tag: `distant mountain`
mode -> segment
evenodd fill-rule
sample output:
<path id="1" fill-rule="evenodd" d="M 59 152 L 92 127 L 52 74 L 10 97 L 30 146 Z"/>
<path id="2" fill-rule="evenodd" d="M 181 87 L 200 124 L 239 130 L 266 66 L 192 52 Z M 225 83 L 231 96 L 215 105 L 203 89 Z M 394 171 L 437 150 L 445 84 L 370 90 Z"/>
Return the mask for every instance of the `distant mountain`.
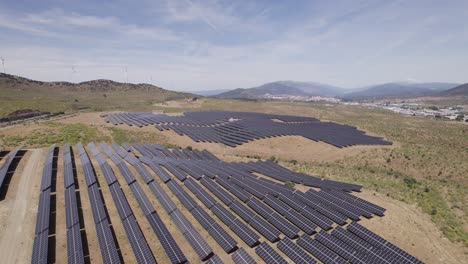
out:
<path id="1" fill-rule="evenodd" d="M 468 83 L 466 83 L 445 91 L 439 93 L 438 95 L 445 96 L 468 96 Z"/>
<path id="2" fill-rule="evenodd" d="M 345 90 L 340 88 L 324 84 L 309 82 L 281 81 L 276 81 L 278 82 L 267 83 L 257 87 L 242 89 L 244 88 L 240 88 L 236 89 L 216 95 L 215 97 L 224 98 L 261 98 L 267 95 L 279 95 L 302 96 L 335 96 L 341 94 L 343 94 Z"/>
<path id="3" fill-rule="evenodd" d="M 207 96 L 213 96 L 230 91 L 229 89 L 217 89 L 219 90 L 214 90 L 196 91 L 191 91 L 188 93 L 196 94 L 194 95 Z"/>
<path id="4" fill-rule="evenodd" d="M 395 82 L 393 83 L 388 83 L 371 86 L 367 87 L 363 89 L 357 89 L 342 95 L 342 99 L 359 100 L 381 99 L 390 98 L 407 98 L 424 96 L 428 96 L 436 94 L 440 91 L 444 91 L 458 85 L 453 83 L 443 83 L 439 82 L 427 83 L 396 82 Z"/>
<path id="5" fill-rule="evenodd" d="M 277 83 L 286 85 L 292 87 L 298 88 L 305 92 L 309 95 L 316 96 L 334 96 L 346 93 L 346 89 L 326 84 L 319 83 L 315 82 L 308 82 L 286 81 L 279 81 Z"/>
<path id="6" fill-rule="evenodd" d="M 441 91 L 447 90 L 455 87 L 461 84 L 456 83 L 436 82 L 430 82 L 426 83 L 426 82 L 421 83 L 413 82 L 397 82 L 397 84 L 401 84 L 401 85 L 419 88 L 423 88 L 432 90 Z"/>

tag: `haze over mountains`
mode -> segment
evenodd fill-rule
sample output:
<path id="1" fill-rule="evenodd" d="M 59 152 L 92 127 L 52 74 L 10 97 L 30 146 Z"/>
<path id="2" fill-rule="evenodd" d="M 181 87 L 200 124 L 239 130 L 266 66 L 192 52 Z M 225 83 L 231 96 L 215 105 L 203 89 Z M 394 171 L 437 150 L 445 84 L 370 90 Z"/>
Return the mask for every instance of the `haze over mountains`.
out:
<path id="1" fill-rule="evenodd" d="M 436 95 L 442 91 L 445 91 L 460 85 L 455 83 L 433 82 L 427 83 L 405 82 L 396 82 L 374 85 L 365 87 L 348 89 L 320 83 L 312 82 L 282 81 L 278 81 L 264 84 L 260 86 L 251 88 L 240 88 L 218 94 L 214 97 L 223 98 L 239 98 L 254 99 L 263 98 L 270 95 L 308 96 L 337 97 L 345 99 L 358 100 L 392 98 L 403 98 Z M 457 94 L 463 94 L 463 91 Z"/>

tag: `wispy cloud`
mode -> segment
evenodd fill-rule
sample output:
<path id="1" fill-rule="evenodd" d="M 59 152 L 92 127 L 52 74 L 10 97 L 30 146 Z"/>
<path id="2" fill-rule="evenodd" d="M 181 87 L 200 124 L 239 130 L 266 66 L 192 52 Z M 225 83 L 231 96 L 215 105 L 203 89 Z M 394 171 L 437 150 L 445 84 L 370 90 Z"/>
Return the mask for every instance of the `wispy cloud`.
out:
<path id="1" fill-rule="evenodd" d="M 181 39 L 178 34 L 169 29 L 162 27 L 154 27 L 140 26 L 132 23 L 128 24 L 124 23 L 115 17 L 109 16 L 98 16 L 84 15 L 73 12 L 67 12 L 62 9 L 55 8 L 38 13 L 28 13 L 23 17 L 7 15 L 0 15 L 0 27 L 39 34 L 51 34 L 58 38 L 61 34 L 65 39 L 71 36 L 66 32 L 76 31 L 80 31 L 81 34 L 86 35 L 86 30 L 90 30 L 103 31 L 109 33 L 116 33 L 120 35 L 136 36 L 151 39 L 163 41 L 173 41 Z"/>
<path id="2" fill-rule="evenodd" d="M 98 78 L 122 80 L 122 65 L 128 65 L 129 80 L 136 82 L 146 82 L 151 74 L 155 83 L 171 88 L 186 89 L 206 89 L 248 87 L 279 79 L 290 79 L 322 82 L 351 87 L 380 82 L 404 80 L 410 77 L 418 80 L 465 81 L 460 69 L 468 68 L 467 55 L 468 35 L 466 18 L 468 3 L 456 0 L 445 3 L 434 1 L 345 1 L 282 1 L 172 0 L 143 0 L 128 7 L 128 3 L 113 3 L 111 7 L 98 5 L 92 9 L 83 8 L 81 4 L 61 5 L 57 3 L 53 6 L 46 3 L 39 9 L 0 5 L 0 34 L 8 34 L 8 38 L 0 43 L 0 55 L 6 58 L 9 71 L 42 80 L 66 80 L 79 81 Z"/>

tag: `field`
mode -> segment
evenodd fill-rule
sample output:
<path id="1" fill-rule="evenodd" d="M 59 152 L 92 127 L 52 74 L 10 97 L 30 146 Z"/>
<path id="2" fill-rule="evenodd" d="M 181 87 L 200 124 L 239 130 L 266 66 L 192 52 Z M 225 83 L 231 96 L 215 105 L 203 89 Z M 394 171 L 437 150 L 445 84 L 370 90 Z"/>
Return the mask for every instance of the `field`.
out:
<path id="1" fill-rule="evenodd" d="M 105 124 L 97 112 L 82 113 L 76 116 L 51 122 L 39 122 L 0 129 L 0 145 L 6 148 L 22 145 L 28 148 L 46 147 L 53 143 L 58 144 L 84 142 L 128 142 L 133 143 L 156 142 L 169 147 L 192 147 L 198 149 L 206 149 L 228 161 L 270 159 L 294 170 L 325 178 L 364 185 L 365 190 L 361 195 L 370 201 L 390 209 L 384 218 L 365 220 L 366 226 L 425 261 L 434 263 L 445 262 L 456 263 L 467 256 L 468 238 L 468 162 L 468 128 L 465 124 L 446 121 L 404 116 L 384 111 L 348 106 L 321 104 L 272 102 L 253 102 L 230 100 L 203 99 L 195 104 L 182 102 L 162 104 L 127 105 L 124 110 L 160 110 L 175 113 L 187 110 L 215 109 L 309 116 L 355 126 L 372 135 L 384 136 L 386 140 L 394 142 L 393 146 L 372 147 L 362 146 L 340 149 L 318 142 L 314 142 L 298 137 L 283 137 L 260 140 L 234 148 L 212 143 L 197 143 L 184 136 L 179 136 L 170 131 L 159 132 L 153 127 L 140 128 Z M 399 237 L 391 233 L 396 229 L 402 230 Z M 419 238 L 409 238 L 404 232 L 410 233 Z M 389 227 L 377 231 L 382 224 Z"/>

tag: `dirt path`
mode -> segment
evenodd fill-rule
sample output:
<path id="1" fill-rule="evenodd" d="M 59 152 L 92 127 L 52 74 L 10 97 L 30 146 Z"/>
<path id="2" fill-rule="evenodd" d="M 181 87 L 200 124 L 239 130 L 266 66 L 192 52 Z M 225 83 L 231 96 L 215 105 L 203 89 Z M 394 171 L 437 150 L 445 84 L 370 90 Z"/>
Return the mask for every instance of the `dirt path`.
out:
<path id="1" fill-rule="evenodd" d="M 10 213 L 7 219 L 5 230 L 0 239 L 0 255 L 2 258 L 2 263 L 29 263 L 31 257 L 37 209 L 37 198 L 40 193 L 36 190 L 40 183 L 41 178 L 40 176 L 42 156 L 43 149 L 30 150 L 31 154 L 29 159 L 23 171 L 22 175 L 14 175 L 17 177 L 21 177 L 15 197 L 12 199 L 13 203 L 9 209 Z"/>

